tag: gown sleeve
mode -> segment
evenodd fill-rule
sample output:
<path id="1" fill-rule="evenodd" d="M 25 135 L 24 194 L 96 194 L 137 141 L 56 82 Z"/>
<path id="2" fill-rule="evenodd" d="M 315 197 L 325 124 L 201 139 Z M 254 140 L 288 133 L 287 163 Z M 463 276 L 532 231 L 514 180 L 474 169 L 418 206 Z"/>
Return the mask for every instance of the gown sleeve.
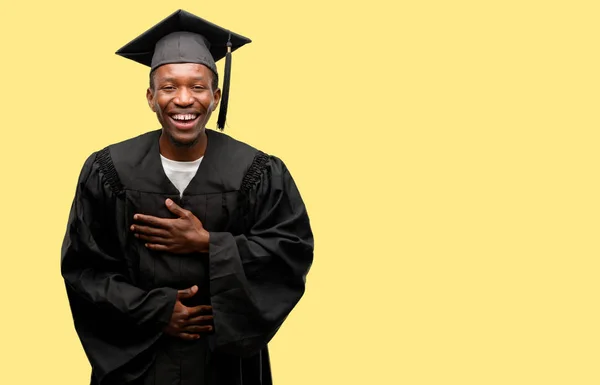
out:
<path id="1" fill-rule="evenodd" d="M 247 187 L 245 197 L 247 210 L 248 230 L 239 235 L 223 232 L 210 232 L 209 259 L 210 281 L 215 330 L 213 347 L 219 351 L 244 357 L 254 355 L 264 348 L 274 336 L 292 310 L 304 294 L 306 277 L 313 261 L 313 236 L 306 208 L 292 176 L 282 161 L 275 157 L 263 154 L 262 162 L 254 162 L 243 183 Z"/>
<path id="2" fill-rule="evenodd" d="M 64 281 L 75 328 L 92 368 L 94 384 L 128 380 L 139 376 L 148 364 L 149 347 L 161 336 L 163 326 L 169 321 L 175 303 L 177 291 L 168 287 L 145 291 L 131 284 L 122 250 L 119 246 L 115 226 L 117 197 L 107 182 L 94 154 L 86 160 L 79 177 L 74 199 L 70 211 L 65 235 L 61 251 L 61 273 Z"/>

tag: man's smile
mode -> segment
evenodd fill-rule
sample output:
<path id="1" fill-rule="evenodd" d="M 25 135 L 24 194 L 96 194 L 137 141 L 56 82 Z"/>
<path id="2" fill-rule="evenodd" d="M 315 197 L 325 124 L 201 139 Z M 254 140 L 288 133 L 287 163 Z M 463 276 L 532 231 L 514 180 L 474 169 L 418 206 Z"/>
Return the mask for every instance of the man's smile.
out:
<path id="1" fill-rule="evenodd" d="M 192 128 L 195 126 L 201 114 L 195 113 L 189 114 L 175 114 L 169 115 L 169 119 L 170 119 L 172 124 L 178 129 L 184 130 Z"/>

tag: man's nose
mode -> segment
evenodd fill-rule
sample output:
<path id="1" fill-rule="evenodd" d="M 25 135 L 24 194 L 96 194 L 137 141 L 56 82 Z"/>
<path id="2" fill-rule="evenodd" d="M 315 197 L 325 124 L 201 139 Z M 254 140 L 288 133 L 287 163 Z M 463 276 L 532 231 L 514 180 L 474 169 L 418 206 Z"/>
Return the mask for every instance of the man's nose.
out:
<path id="1" fill-rule="evenodd" d="M 175 100 L 174 98 L 174 103 L 178 106 L 182 107 L 186 107 L 191 105 L 194 103 L 194 99 L 192 93 L 186 88 L 180 88 L 177 93 Z"/>

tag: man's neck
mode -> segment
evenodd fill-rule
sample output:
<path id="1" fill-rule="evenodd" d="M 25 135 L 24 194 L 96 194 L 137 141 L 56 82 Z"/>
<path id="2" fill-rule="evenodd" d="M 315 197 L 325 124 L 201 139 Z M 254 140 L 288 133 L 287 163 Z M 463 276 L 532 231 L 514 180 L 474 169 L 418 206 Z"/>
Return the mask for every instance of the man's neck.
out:
<path id="1" fill-rule="evenodd" d="M 194 145 L 188 146 L 183 146 L 173 143 L 167 135 L 163 132 L 160 137 L 159 142 L 160 151 L 161 155 L 170 160 L 185 162 L 190 161 L 194 161 L 202 157 L 206 151 L 207 139 L 206 131 L 204 130 Z"/>

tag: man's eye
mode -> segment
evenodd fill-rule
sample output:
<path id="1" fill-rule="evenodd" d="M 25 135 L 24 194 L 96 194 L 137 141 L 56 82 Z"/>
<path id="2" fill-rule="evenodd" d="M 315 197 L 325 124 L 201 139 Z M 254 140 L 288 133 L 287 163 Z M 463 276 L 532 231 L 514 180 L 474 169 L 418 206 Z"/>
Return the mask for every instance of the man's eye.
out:
<path id="1" fill-rule="evenodd" d="M 161 88 L 164 90 L 168 90 L 167 91 L 173 90 L 176 88 L 172 86 L 166 86 Z"/>

